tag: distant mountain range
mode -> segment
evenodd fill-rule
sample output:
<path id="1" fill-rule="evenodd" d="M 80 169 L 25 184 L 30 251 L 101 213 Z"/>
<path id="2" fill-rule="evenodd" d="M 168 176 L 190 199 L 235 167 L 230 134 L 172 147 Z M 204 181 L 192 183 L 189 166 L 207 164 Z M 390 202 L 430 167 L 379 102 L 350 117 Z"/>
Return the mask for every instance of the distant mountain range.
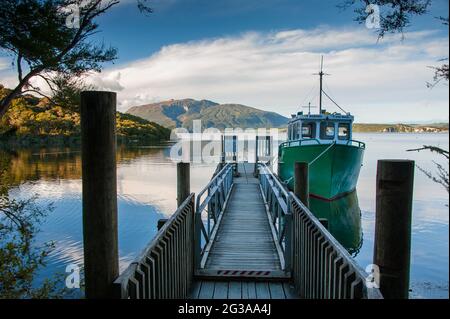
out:
<path id="1" fill-rule="evenodd" d="M 191 99 L 185 99 L 181 100 L 173 100 L 129 108 L 128 113 L 159 124 L 168 128 L 183 127 L 192 130 L 193 120 L 202 120 L 202 129 L 214 127 L 222 130 L 226 128 L 277 128 L 286 126 L 289 119 L 276 113 L 263 111 L 258 109 L 238 104 L 220 104 L 206 100 L 199 101 Z"/>
<path id="2" fill-rule="evenodd" d="M 289 119 L 277 113 L 264 111 L 248 106 L 237 104 L 220 104 L 206 100 L 182 99 L 184 100 L 172 100 L 151 104 L 133 107 L 128 110 L 127 113 L 159 124 L 168 128 L 182 127 L 192 130 L 193 120 L 202 120 L 202 129 L 214 127 L 223 130 L 227 128 L 280 128 L 284 131 L 287 130 L 287 124 Z M 354 132 L 392 132 L 415 133 L 429 133 L 444 132 L 448 131 L 449 127 L 448 123 L 412 124 L 372 124 L 354 123 Z"/>

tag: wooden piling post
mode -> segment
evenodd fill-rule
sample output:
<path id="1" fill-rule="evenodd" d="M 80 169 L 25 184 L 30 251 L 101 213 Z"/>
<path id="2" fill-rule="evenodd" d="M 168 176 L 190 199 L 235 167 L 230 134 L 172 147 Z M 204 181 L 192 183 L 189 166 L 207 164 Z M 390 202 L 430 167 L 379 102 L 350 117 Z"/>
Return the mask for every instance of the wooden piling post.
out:
<path id="1" fill-rule="evenodd" d="M 255 149 L 255 163 L 258 163 L 259 159 L 259 137 L 257 134 L 256 138 Z"/>
<path id="2" fill-rule="evenodd" d="M 294 170 L 295 170 L 294 175 L 294 192 L 295 194 L 305 206 L 309 208 L 309 164 L 305 162 L 296 162 Z"/>
<path id="3" fill-rule="evenodd" d="M 259 137 L 260 136 L 256 135 L 255 152 L 255 160 L 254 175 L 257 179 L 259 176 L 258 166 L 259 158 Z"/>
<path id="4" fill-rule="evenodd" d="M 225 135 L 221 135 L 221 164 L 224 165 L 226 160 L 226 156 L 225 143 Z"/>
<path id="5" fill-rule="evenodd" d="M 390 160 L 382 160 L 378 162 L 376 200 L 376 218 L 375 237 L 374 262 L 380 269 L 380 289 L 383 295 L 387 299 L 407 299 L 409 295 L 410 258 L 411 246 L 411 230 L 414 176 L 414 171 L 415 165 L 414 161 Z"/>
<path id="6" fill-rule="evenodd" d="M 189 196 L 190 194 L 190 163 L 178 163 L 177 166 L 177 206 L 180 207 Z"/>
<path id="7" fill-rule="evenodd" d="M 272 137 L 270 136 L 266 136 L 266 148 L 267 146 L 266 151 L 267 153 L 265 154 L 269 157 L 273 156 L 272 155 L 272 147 L 271 143 L 272 141 Z"/>
<path id="8" fill-rule="evenodd" d="M 233 161 L 236 162 L 237 160 L 237 137 L 235 134 L 232 138 L 233 148 Z"/>
<path id="9" fill-rule="evenodd" d="M 82 172 L 83 226 L 85 287 L 86 298 L 90 299 L 109 298 L 113 297 L 113 281 L 119 276 L 118 249 L 117 194 L 116 157 L 116 93 L 108 92 L 81 92 L 81 127 L 82 149 Z"/>

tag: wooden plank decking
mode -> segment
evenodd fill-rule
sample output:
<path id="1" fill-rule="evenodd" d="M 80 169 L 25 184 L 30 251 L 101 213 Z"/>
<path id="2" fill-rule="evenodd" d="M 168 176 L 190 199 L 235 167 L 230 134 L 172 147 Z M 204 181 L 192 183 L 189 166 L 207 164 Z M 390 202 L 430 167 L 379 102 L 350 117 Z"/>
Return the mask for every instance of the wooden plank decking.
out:
<path id="1" fill-rule="evenodd" d="M 237 300 L 242 299 L 299 299 L 298 295 L 294 291 L 293 286 L 287 282 L 267 282 L 245 281 L 197 281 L 195 283 L 190 296 L 191 299 L 233 299 Z"/>
<path id="2" fill-rule="evenodd" d="M 236 178 L 234 187 L 227 206 L 215 240 L 206 263 L 205 269 L 210 270 L 228 270 L 265 271 L 277 271 L 281 270 L 280 262 L 270 227 L 263 199 L 261 194 L 258 180 L 252 176 L 247 176 Z"/>
<path id="3" fill-rule="evenodd" d="M 221 272 L 218 277 L 198 276 L 190 295 L 190 299 L 297 299 L 298 297 L 288 280 L 283 280 L 283 275 L 273 277 L 269 281 L 260 273 L 272 273 L 285 274 L 281 268 L 280 257 L 272 233 L 263 197 L 261 193 L 259 180 L 253 176 L 254 164 L 239 164 L 238 171 L 240 176 L 234 178 L 234 185 L 231 193 L 215 238 L 206 261 L 204 270 L 210 274 Z"/>

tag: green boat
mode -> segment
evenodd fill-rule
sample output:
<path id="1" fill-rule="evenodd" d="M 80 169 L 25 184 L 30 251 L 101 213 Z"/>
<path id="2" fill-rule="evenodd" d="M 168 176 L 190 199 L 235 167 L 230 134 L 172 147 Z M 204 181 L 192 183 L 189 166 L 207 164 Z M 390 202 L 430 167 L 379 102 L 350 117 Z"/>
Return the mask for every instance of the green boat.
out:
<path id="1" fill-rule="evenodd" d="M 328 230 L 347 250 L 354 258 L 359 253 L 363 240 L 363 233 L 361 223 L 361 211 L 359 205 L 357 192 L 356 191 L 333 201 L 325 201 L 315 198 L 310 198 L 310 209 L 318 219 L 326 219 Z"/>
<path id="2" fill-rule="evenodd" d="M 321 69 L 320 74 L 320 89 L 319 114 L 311 114 L 310 110 L 308 114 L 300 112 L 292 116 L 288 128 L 288 140 L 279 146 L 278 163 L 278 175 L 293 191 L 294 183 L 293 179 L 295 162 L 309 162 L 310 196 L 327 200 L 334 200 L 352 192 L 356 189 L 365 150 L 365 143 L 352 139 L 352 126 L 355 118 L 349 113 L 342 114 L 338 113 L 329 113 L 322 109 L 322 94 L 326 95 L 332 102 L 342 110 L 340 106 L 336 103 L 323 91 L 322 84 L 324 73 Z"/>

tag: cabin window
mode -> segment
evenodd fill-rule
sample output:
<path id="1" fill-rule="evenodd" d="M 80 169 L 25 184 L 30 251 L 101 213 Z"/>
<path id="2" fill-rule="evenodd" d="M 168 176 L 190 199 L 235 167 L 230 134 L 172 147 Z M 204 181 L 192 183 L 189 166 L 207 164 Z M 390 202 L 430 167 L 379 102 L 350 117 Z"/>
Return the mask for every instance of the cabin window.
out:
<path id="1" fill-rule="evenodd" d="M 349 140 L 350 138 L 350 124 L 346 123 L 340 123 L 338 129 L 338 136 L 340 140 Z"/>
<path id="2" fill-rule="evenodd" d="M 322 122 L 321 125 L 321 139 L 334 139 L 335 137 L 335 127 L 334 123 L 330 122 Z"/>
<path id="3" fill-rule="evenodd" d="M 297 122 L 295 128 L 295 138 L 296 140 L 300 139 L 300 131 L 301 123 L 299 122 Z"/>
<path id="4" fill-rule="evenodd" d="M 306 138 L 310 139 L 315 138 L 315 123 L 303 123 L 302 128 L 302 138 Z"/>

